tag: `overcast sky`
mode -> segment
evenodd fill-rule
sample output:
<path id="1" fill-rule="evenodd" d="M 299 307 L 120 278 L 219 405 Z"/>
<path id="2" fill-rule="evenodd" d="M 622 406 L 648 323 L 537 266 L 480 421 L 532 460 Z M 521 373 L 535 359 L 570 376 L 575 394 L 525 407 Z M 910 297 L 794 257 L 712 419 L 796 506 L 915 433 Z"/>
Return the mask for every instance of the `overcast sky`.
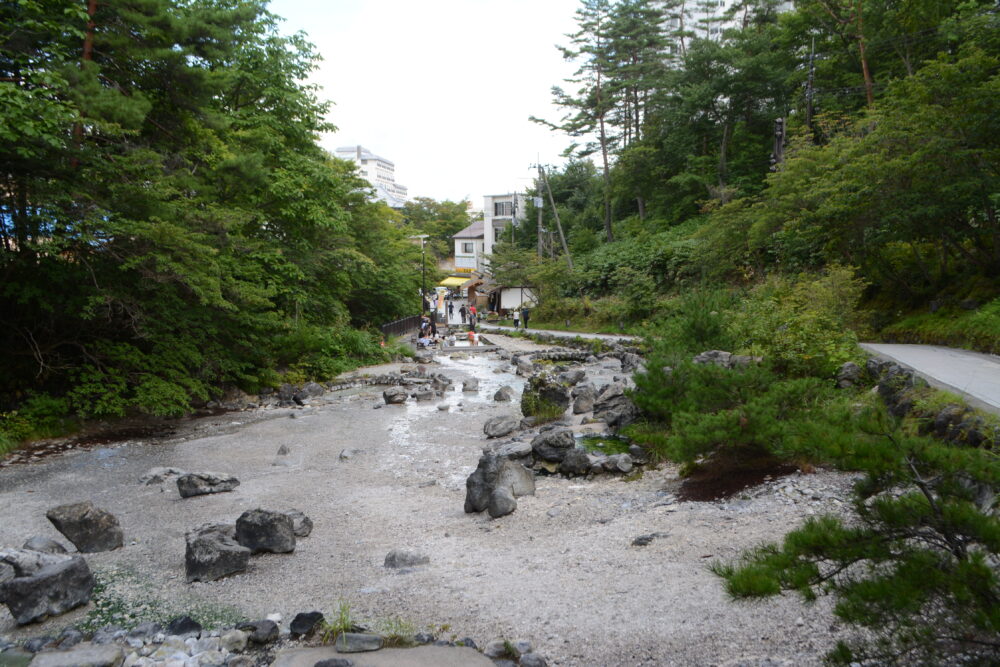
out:
<path id="1" fill-rule="evenodd" d="M 359 144 L 394 163 L 397 182 L 409 187 L 409 195 L 457 201 L 468 197 L 479 209 L 483 195 L 523 190 L 532 185 L 533 163 L 563 164 L 560 154 L 572 140 L 527 120 L 532 115 L 558 121 L 564 114 L 552 105 L 550 88 L 573 74 L 574 66 L 564 62 L 555 44 L 568 45 L 566 34 L 574 31 L 574 14 L 580 0 L 271 0 L 270 11 L 285 18 L 284 32 L 305 31 L 324 59 L 311 81 L 323 87 L 322 96 L 335 103 L 328 118 L 339 130 L 321 141 L 325 148 Z"/>

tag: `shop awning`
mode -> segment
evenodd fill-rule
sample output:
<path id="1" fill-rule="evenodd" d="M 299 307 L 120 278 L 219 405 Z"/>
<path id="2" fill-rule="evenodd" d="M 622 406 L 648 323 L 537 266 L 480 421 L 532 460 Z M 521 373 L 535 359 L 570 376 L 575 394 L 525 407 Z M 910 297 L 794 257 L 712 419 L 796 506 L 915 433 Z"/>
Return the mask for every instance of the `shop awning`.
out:
<path id="1" fill-rule="evenodd" d="M 445 279 L 438 283 L 439 286 L 450 287 L 457 287 L 462 286 L 469 282 L 473 278 L 469 277 L 458 277 L 452 276 Z"/>

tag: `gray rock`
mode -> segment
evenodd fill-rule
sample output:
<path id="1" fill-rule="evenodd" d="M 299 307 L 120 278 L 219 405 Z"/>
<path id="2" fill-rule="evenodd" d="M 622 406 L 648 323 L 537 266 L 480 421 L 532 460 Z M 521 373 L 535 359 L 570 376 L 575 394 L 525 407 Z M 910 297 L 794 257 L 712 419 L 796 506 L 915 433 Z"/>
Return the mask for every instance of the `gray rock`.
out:
<path id="1" fill-rule="evenodd" d="M 479 378 L 471 378 L 463 381 L 463 392 L 478 392 L 479 388 Z"/>
<path id="2" fill-rule="evenodd" d="M 292 637 L 308 637 L 315 633 L 321 626 L 324 620 L 324 615 L 318 611 L 298 613 L 293 619 L 289 626 L 289 631 Z"/>
<path id="3" fill-rule="evenodd" d="M 583 448 L 574 448 L 567 451 L 560 464 L 558 470 L 565 475 L 574 476 L 587 474 L 591 469 L 591 462 L 588 453 Z"/>
<path id="4" fill-rule="evenodd" d="M 187 581 L 212 581 L 231 574 L 245 571 L 248 565 L 251 550 L 237 543 L 235 536 L 235 527 L 230 524 L 207 524 L 191 530 L 185 535 L 186 543 L 185 565 Z"/>
<path id="5" fill-rule="evenodd" d="M 61 632 L 58 638 L 58 644 L 61 649 L 66 649 L 71 648 L 84 641 L 85 637 L 82 632 L 73 627 L 68 627 Z"/>
<path id="6" fill-rule="evenodd" d="M 125 653 L 121 647 L 113 645 L 95 645 L 81 644 L 68 651 L 62 651 L 42 653 L 35 656 L 31 663 L 32 667 L 118 667 L 125 660 Z"/>
<path id="7" fill-rule="evenodd" d="M 384 567 L 393 569 L 413 567 L 430 563 L 430 558 L 426 555 L 417 552 L 399 549 L 394 549 L 387 554 L 384 560 Z"/>
<path id="8" fill-rule="evenodd" d="M 506 658 L 514 658 L 518 656 L 511 656 L 508 647 L 509 642 L 501 640 L 494 640 L 487 643 L 483 650 L 483 654 L 491 659 Z"/>
<path id="9" fill-rule="evenodd" d="M 182 498 L 232 491 L 241 483 L 237 478 L 229 474 L 210 472 L 187 473 L 176 480 L 178 490 Z"/>
<path id="10" fill-rule="evenodd" d="M 432 389 L 424 389 L 418 391 L 414 393 L 414 396 L 417 401 L 429 401 L 434 400 L 437 396 L 436 392 Z"/>
<path id="11" fill-rule="evenodd" d="M 166 633 L 171 636 L 176 636 L 182 639 L 193 638 L 197 639 L 200 635 L 203 629 L 200 623 L 190 617 L 185 615 L 173 619 L 167 624 Z"/>
<path id="12" fill-rule="evenodd" d="M 252 657 L 245 655 L 238 655 L 234 656 L 230 656 L 226 663 L 226 667 L 258 667 L 257 661 Z"/>
<path id="13" fill-rule="evenodd" d="M 839 369 L 836 376 L 838 388 L 849 388 L 860 384 L 863 373 L 861 368 L 856 364 L 852 362 L 845 362 Z"/>
<path id="14" fill-rule="evenodd" d="M 519 662 L 520 667 L 548 667 L 548 663 L 544 657 L 538 654 L 531 652 L 521 655 Z"/>
<path id="15" fill-rule="evenodd" d="M 56 638 L 51 636 L 44 636 L 40 637 L 35 637 L 24 642 L 23 647 L 26 651 L 33 653 L 37 653 L 44 650 L 56 648 L 57 642 Z"/>
<path id="16" fill-rule="evenodd" d="M 179 468 L 169 467 L 153 467 L 149 471 L 139 478 L 139 482 L 146 485 L 149 485 L 162 483 L 169 479 L 178 477 L 187 473 Z"/>
<path id="17" fill-rule="evenodd" d="M 340 658 L 329 658 L 316 662 L 312 667 L 354 667 L 354 662 L 348 659 Z"/>
<path id="18" fill-rule="evenodd" d="M 274 553 L 289 553 L 294 551 L 296 542 L 293 521 L 286 513 L 259 509 L 245 511 L 237 520 L 235 532 L 237 542 L 255 553 L 267 552 Z"/>
<path id="19" fill-rule="evenodd" d="M 311 532 L 313 528 L 313 522 L 302 512 L 294 509 L 290 509 L 282 512 L 292 520 L 293 526 L 293 532 L 296 537 L 307 537 Z"/>
<path id="20" fill-rule="evenodd" d="M 513 494 L 509 488 L 503 487 L 496 487 L 490 495 L 487 509 L 491 518 L 498 518 L 511 513 L 517 509 L 517 503 Z"/>
<path id="21" fill-rule="evenodd" d="M 408 393 L 406 389 L 398 386 L 394 386 L 383 391 L 383 398 L 386 404 L 404 404 L 408 397 Z"/>
<path id="22" fill-rule="evenodd" d="M 492 453 L 501 458 L 515 459 L 519 459 L 530 456 L 532 452 L 531 442 L 517 440 L 504 443 L 494 448 Z"/>
<path id="23" fill-rule="evenodd" d="M 533 472 L 520 463 L 506 459 L 501 459 L 498 464 L 497 475 L 493 488 L 505 488 L 510 489 L 514 497 L 518 497 L 535 494 L 536 486 Z"/>
<path id="24" fill-rule="evenodd" d="M 242 651 L 246 648 L 249 638 L 247 633 L 237 629 L 232 629 L 223 633 L 220 637 L 220 647 L 223 649 L 232 653 Z"/>
<path id="25" fill-rule="evenodd" d="M 640 446 L 635 444 L 631 444 L 628 452 L 634 464 L 643 464 L 648 462 L 648 454 L 647 450 Z"/>
<path id="26" fill-rule="evenodd" d="M 302 387 L 302 392 L 308 396 L 315 397 L 323 395 L 327 390 L 321 385 L 315 382 L 308 382 Z"/>
<path id="27" fill-rule="evenodd" d="M 468 478 L 466 484 L 467 490 L 464 509 L 466 513 L 480 512 L 488 508 L 493 491 L 498 488 L 507 488 L 513 496 L 534 494 L 535 486 L 532 473 L 519 463 L 488 453 L 480 458 L 477 468 Z"/>
<path id="28" fill-rule="evenodd" d="M 588 383 L 574 387 L 572 394 L 573 398 L 573 414 L 581 414 L 590 412 L 594 409 L 594 405 L 596 398 L 596 391 L 593 385 Z"/>
<path id="29" fill-rule="evenodd" d="M 562 373 L 557 377 L 558 381 L 571 386 L 576 385 L 581 382 L 586 378 L 586 372 L 581 369 L 573 369 Z"/>
<path id="30" fill-rule="evenodd" d="M 20 648 L 7 648 L 0 652 L 0 664 L 4 667 L 28 667 L 33 659 L 34 655 Z"/>
<path id="31" fill-rule="evenodd" d="M 502 437 L 508 435 L 518 429 L 520 423 L 519 419 L 511 415 L 500 415 L 491 418 L 486 421 L 484 425 L 484 433 L 490 438 Z"/>
<path id="32" fill-rule="evenodd" d="M 523 390 L 521 398 L 521 405 L 522 413 L 526 415 L 534 415 L 534 407 L 540 404 L 553 406 L 564 411 L 570 406 L 570 396 L 567 387 L 553 379 L 547 372 L 531 377 Z"/>
<path id="33" fill-rule="evenodd" d="M 603 461 L 603 468 L 609 472 L 620 473 L 629 473 L 633 468 L 633 463 L 632 458 L 629 454 L 623 453 L 610 455 Z"/>
<path id="34" fill-rule="evenodd" d="M 383 638 L 378 635 L 362 633 L 356 633 L 346 632 L 339 635 L 336 641 L 335 646 L 336 651 L 342 653 L 347 653 L 377 651 L 383 647 Z"/>
<path id="35" fill-rule="evenodd" d="M 509 402 L 513 400 L 515 393 L 513 389 L 508 384 L 500 387 L 494 395 L 493 400 L 499 402 Z"/>
<path id="36" fill-rule="evenodd" d="M 572 431 L 568 428 L 556 428 L 541 433 L 534 438 L 531 443 L 532 450 L 536 456 L 546 461 L 561 462 L 569 451 L 575 447 L 575 439 Z"/>
<path id="37" fill-rule="evenodd" d="M 134 627 L 128 632 L 127 637 L 133 639 L 139 639 L 144 640 L 150 638 L 159 633 L 164 629 L 159 623 L 151 622 L 144 622 Z"/>
<path id="38" fill-rule="evenodd" d="M 0 602 L 5 603 L 17 624 L 24 624 L 64 613 L 89 601 L 95 584 L 95 580 L 85 560 L 80 555 L 54 554 L 18 549 L 0 549 L 0 563 L 6 564 L 14 576 L 0 582 Z"/>
<path id="39" fill-rule="evenodd" d="M 525 357 L 517 357 L 514 362 L 516 370 L 516 374 L 522 376 L 531 376 L 535 371 L 535 364 L 529 359 Z"/>
<path id="40" fill-rule="evenodd" d="M 449 410 L 451 405 L 445 402 L 442 402 L 437 405 L 437 409 L 440 411 L 444 412 Z"/>
<path id="41" fill-rule="evenodd" d="M 414 358 L 417 363 L 422 364 L 428 364 L 434 362 L 434 353 L 429 350 L 419 350 L 414 353 Z"/>
<path id="42" fill-rule="evenodd" d="M 277 624 L 273 621 L 265 619 L 248 624 L 253 628 L 248 637 L 250 641 L 255 644 L 265 644 L 273 642 L 277 640 L 279 636 L 279 629 Z"/>
<path id="43" fill-rule="evenodd" d="M 46 516 L 59 532 L 63 534 L 80 552 L 89 553 L 114 550 L 123 547 L 123 532 L 117 518 L 109 512 L 96 507 L 89 500 L 79 503 L 62 505 L 48 510 Z"/>
<path id="44" fill-rule="evenodd" d="M 67 549 L 59 542 L 43 536 L 35 536 L 28 539 L 24 544 L 22 548 L 26 550 L 35 551 L 53 554 L 63 554 L 67 553 Z"/>
<path id="45" fill-rule="evenodd" d="M 730 352 L 718 350 L 711 350 L 699 354 L 694 357 L 692 361 L 696 364 L 712 364 L 729 369 L 732 355 Z"/>
<path id="46" fill-rule="evenodd" d="M 616 382 L 604 388 L 595 401 L 593 419 L 605 422 L 611 428 L 617 430 L 634 422 L 638 417 L 639 413 L 638 409 L 629 397 L 625 395 L 625 388 L 622 383 Z"/>
<path id="47" fill-rule="evenodd" d="M 347 461 L 352 459 L 359 454 L 363 452 L 363 450 L 351 448 L 347 448 L 342 450 L 337 458 L 341 461 Z"/>

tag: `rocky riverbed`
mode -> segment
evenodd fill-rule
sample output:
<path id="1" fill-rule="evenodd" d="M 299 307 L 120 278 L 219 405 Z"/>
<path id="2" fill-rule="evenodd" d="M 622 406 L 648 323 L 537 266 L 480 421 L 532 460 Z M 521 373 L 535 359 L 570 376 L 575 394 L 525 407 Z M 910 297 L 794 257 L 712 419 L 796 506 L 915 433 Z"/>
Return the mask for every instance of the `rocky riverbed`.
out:
<path id="1" fill-rule="evenodd" d="M 342 604 L 363 624 L 398 618 L 445 638 L 472 637 L 480 647 L 496 639 L 527 640 L 554 665 L 814 665 L 843 631 L 831 616 L 829 599 L 807 606 L 792 596 L 755 603 L 731 603 L 708 566 L 763 541 L 776 540 L 810 514 L 840 510 L 852 480 L 849 475 L 828 471 L 782 476 L 718 502 L 680 502 L 677 469 L 669 465 L 647 468 L 639 474 L 583 477 L 537 476 L 535 495 L 519 497 L 516 511 L 498 519 L 464 512 L 465 482 L 489 441 L 482 428 L 489 418 L 518 412 L 517 403 L 494 401 L 498 388 L 507 385 L 519 396 L 525 380 L 497 351 L 437 357 L 427 369 L 452 379 L 452 387 L 433 399 L 386 406 L 381 387 L 360 385 L 308 398 L 303 406 L 263 408 L 208 417 L 177 426 L 170 437 L 133 440 L 84 449 L 56 448 L 57 453 L 0 469 L 0 547 L 18 547 L 34 535 L 65 541 L 45 517 L 53 506 L 89 500 L 118 517 L 124 533 L 124 548 L 85 555 L 100 583 L 101 618 L 92 604 L 38 624 L 18 627 L 6 609 L 0 610 L 0 636 L 11 642 L 57 632 L 65 626 L 117 618 L 119 623 L 190 614 L 213 620 L 220 628 L 278 613 L 285 619 L 315 608 L 333 616 Z M 301 511 L 313 521 L 312 534 L 299 540 L 293 552 L 255 555 L 244 572 L 214 581 L 186 583 L 184 534 L 200 524 L 230 522 L 254 508 Z M 231 491 L 181 498 L 174 483 L 140 483 L 140 478 L 156 466 L 229 474 L 241 482 Z M 576 363 L 597 386 L 624 372 L 614 358 Z M 427 560 L 411 567 L 385 567 L 386 555 L 395 550 L 415 552 Z M 541 350 L 532 343 L 496 335 L 490 341 L 513 353 Z M 567 424 L 578 431 L 601 429 L 582 423 L 589 416 L 567 413 Z M 399 364 L 363 370 L 369 377 L 399 371 Z M 477 391 L 463 391 L 464 381 L 479 380 Z M 535 430 L 513 435 L 530 441 Z"/>

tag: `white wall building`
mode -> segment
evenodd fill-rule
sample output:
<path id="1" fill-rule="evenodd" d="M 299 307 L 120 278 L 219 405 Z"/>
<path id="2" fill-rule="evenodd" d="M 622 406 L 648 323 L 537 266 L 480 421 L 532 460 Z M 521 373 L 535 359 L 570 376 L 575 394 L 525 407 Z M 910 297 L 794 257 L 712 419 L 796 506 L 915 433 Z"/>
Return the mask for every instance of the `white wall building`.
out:
<path id="1" fill-rule="evenodd" d="M 370 183 L 375 190 L 377 198 L 393 208 L 400 208 L 408 201 L 407 187 L 395 182 L 394 163 L 373 153 L 361 145 L 336 148 L 335 157 L 353 162 L 358 167 L 358 173 Z"/>
<path id="2" fill-rule="evenodd" d="M 519 226 L 524 217 L 526 209 L 526 196 L 520 192 L 495 195 L 488 195 L 484 197 L 483 219 L 483 231 L 484 253 L 488 255 L 492 253 L 494 244 L 502 238 L 511 239 L 512 226 Z"/>
<path id="3" fill-rule="evenodd" d="M 479 272 L 483 270 L 484 239 L 483 227 L 485 223 L 481 220 L 477 220 L 453 236 L 454 244 L 454 267 L 456 273 L 464 273 Z"/>

